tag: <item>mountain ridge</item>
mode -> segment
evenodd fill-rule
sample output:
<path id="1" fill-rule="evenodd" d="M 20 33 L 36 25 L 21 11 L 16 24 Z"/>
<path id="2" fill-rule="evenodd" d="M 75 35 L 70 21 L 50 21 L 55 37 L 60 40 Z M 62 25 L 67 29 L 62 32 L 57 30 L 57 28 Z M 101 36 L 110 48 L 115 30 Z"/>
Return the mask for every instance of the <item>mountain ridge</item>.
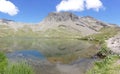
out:
<path id="1" fill-rule="evenodd" d="M 35 24 L 21 23 L 10 20 L 4 19 L 0 19 L 0 25 L 4 25 L 8 27 L 6 28 L 10 28 L 15 30 L 16 31 L 20 30 L 21 29 L 25 30 L 25 32 L 28 28 L 30 31 L 30 29 L 34 32 L 40 32 L 46 36 L 46 35 L 48 36 L 52 34 L 53 34 L 53 36 L 56 36 L 57 33 L 57 35 L 61 34 L 76 35 L 85 36 L 93 34 L 99 33 L 99 32 L 102 28 L 109 27 L 118 27 L 118 26 L 106 23 L 107 22 L 103 22 L 94 18 L 90 16 L 81 17 L 69 12 L 51 12 L 53 13 L 49 13 L 48 16 L 45 17 L 45 19 L 36 25 Z M 55 32 L 55 35 L 54 34 Z"/>
<path id="2" fill-rule="evenodd" d="M 100 21 L 90 16 L 80 17 L 72 13 L 68 12 L 56 12 L 58 13 L 54 12 L 49 14 L 48 15 L 42 22 L 40 22 L 39 26 L 40 24 L 40 29 L 44 31 L 49 30 L 47 29 L 52 29 L 59 28 L 61 26 L 65 28 L 69 31 L 71 30 L 81 32 L 82 35 L 88 35 L 96 33 L 102 28 L 107 27 L 111 27 L 111 26 L 115 27 L 113 25 Z"/>

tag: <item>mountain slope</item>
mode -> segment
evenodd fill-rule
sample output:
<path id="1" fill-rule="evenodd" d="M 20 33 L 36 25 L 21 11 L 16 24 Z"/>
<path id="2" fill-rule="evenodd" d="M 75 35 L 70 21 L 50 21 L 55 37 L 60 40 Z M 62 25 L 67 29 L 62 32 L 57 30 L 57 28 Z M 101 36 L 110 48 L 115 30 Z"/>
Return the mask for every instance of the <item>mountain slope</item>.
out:
<path id="1" fill-rule="evenodd" d="M 39 24 L 40 28 L 40 30 L 45 31 L 54 29 L 58 28 L 62 28 L 68 31 L 68 32 L 72 32 L 70 31 L 81 34 L 83 36 L 89 35 L 91 34 L 98 33 L 100 29 L 104 28 L 105 27 L 110 27 L 111 25 L 100 21 L 95 19 L 92 17 L 87 16 L 85 17 L 79 17 L 71 13 L 67 12 L 60 12 L 58 13 L 54 12 L 56 13 L 51 13 Z"/>
<path id="2" fill-rule="evenodd" d="M 0 19 L 0 37 L 9 36 L 21 36 L 25 37 L 23 36 L 32 37 L 30 36 L 35 37 L 33 36 L 38 37 L 68 37 L 66 38 L 74 37 L 78 37 L 85 36 L 93 34 L 99 33 L 101 29 L 108 27 L 116 27 L 116 25 L 112 25 L 98 20 L 94 18 L 89 16 L 81 17 L 78 16 L 69 12 L 51 12 L 53 13 L 49 13 L 47 17 L 40 22 L 39 24 L 35 25 L 36 24 L 21 23 L 10 20 L 4 19 Z"/>

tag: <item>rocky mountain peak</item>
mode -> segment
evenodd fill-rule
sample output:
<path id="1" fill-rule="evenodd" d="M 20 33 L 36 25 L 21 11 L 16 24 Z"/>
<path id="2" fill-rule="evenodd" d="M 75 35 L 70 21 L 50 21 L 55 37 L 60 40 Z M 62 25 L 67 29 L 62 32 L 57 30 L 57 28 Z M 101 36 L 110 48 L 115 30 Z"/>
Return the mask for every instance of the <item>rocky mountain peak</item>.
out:
<path id="1" fill-rule="evenodd" d="M 53 13 L 49 13 L 47 17 L 46 16 L 45 21 L 50 21 L 59 22 L 70 21 L 68 20 L 72 21 L 75 21 L 79 19 L 79 17 L 69 12 L 51 12 Z"/>
<path id="2" fill-rule="evenodd" d="M 94 19 L 94 17 L 90 16 L 84 16 L 84 18 L 89 18 Z"/>
<path id="3" fill-rule="evenodd" d="M 85 17 L 81 17 L 81 19 L 90 20 L 94 21 L 98 21 L 98 20 L 91 16 L 83 16 Z"/>
<path id="4" fill-rule="evenodd" d="M 0 19 L 1 24 L 2 23 L 6 23 L 13 22 L 13 20 L 10 20 L 2 18 L 3 19 Z"/>

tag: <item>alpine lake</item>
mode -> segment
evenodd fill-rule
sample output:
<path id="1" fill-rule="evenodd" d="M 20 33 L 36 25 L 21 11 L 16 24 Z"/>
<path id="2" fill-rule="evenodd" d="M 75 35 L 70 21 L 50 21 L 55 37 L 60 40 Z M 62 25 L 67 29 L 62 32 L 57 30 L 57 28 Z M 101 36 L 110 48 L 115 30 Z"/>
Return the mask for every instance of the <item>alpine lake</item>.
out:
<path id="1" fill-rule="evenodd" d="M 7 59 L 8 57 L 9 62 L 17 62 L 24 61 L 29 64 L 33 67 L 36 73 L 37 74 L 74 74 L 72 73 L 79 74 L 85 74 L 85 73 L 93 64 L 93 63 L 96 59 L 94 57 L 98 51 L 97 49 L 98 47 L 96 45 L 89 42 L 76 39 L 66 39 L 48 38 L 17 38 L 19 37 L 15 38 L 5 37 L 7 38 L 0 38 L 0 50 L 6 53 Z"/>

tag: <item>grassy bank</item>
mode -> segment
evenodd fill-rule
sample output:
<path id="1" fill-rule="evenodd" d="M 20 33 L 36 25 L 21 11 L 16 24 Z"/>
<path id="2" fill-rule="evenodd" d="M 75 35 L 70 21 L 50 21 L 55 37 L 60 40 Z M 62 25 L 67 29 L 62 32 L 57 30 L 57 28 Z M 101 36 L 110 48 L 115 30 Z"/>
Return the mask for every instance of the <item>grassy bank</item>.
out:
<path id="1" fill-rule="evenodd" d="M 24 63 L 13 63 L 15 64 L 8 63 L 6 56 L 5 57 L 4 53 L 0 52 L 0 74 L 35 74 L 32 68 L 30 68 L 32 67 Z"/>
<path id="2" fill-rule="evenodd" d="M 13 64 L 8 66 L 7 67 L 4 72 L 4 74 L 35 74 L 32 68 L 28 65 L 24 63 L 15 63 L 17 64 Z"/>
<path id="3" fill-rule="evenodd" d="M 96 61 L 93 66 L 93 68 L 89 70 L 86 74 L 120 74 L 120 63 L 119 62 L 120 56 L 115 54 L 111 54 L 110 50 L 108 49 L 105 41 L 106 40 L 116 35 L 119 31 L 119 29 L 115 28 L 103 28 L 105 29 L 101 29 L 100 33 L 101 31 L 101 33 L 89 36 L 83 38 L 83 40 L 86 40 L 91 41 L 100 45 L 99 52 L 97 55 L 101 58 L 101 57 L 103 58 L 99 61 Z"/>
<path id="4" fill-rule="evenodd" d="M 120 74 L 120 61 L 119 63 L 120 59 L 119 61 L 120 57 L 120 56 L 116 55 L 110 55 L 105 58 L 101 60 L 94 63 L 94 67 L 85 74 Z"/>
<path id="5" fill-rule="evenodd" d="M 102 44 L 106 42 L 104 41 L 114 36 L 119 32 L 119 28 L 113 27 L 105 27 L 107 28 L 102 28 L 99 32 L 99 33 L 91 35 L 81 38 L 79 39 L 83 40 L 92 41 L 96 43 Z"/>
<path id="6" fill-rule="evenodd" d="M 91 35 L 81 38 L 79 39 L 93 43 L 96 45 L 98 45 L 99 49 L 98 47 L 99 51 L 99 55 L 104 55 L 102 56 L 107 55 L 108 55 L 110 51 L 107 47 L 106 43 L 106 39 L 107 40 L 112 37 L 116 35 L 116 33 L 117 35 L 119 31 L 120 33 L 119 28 L 115 27 L 104 27 L 106 28 L 102 28 L 99 32 L 99 33 Z"/>

